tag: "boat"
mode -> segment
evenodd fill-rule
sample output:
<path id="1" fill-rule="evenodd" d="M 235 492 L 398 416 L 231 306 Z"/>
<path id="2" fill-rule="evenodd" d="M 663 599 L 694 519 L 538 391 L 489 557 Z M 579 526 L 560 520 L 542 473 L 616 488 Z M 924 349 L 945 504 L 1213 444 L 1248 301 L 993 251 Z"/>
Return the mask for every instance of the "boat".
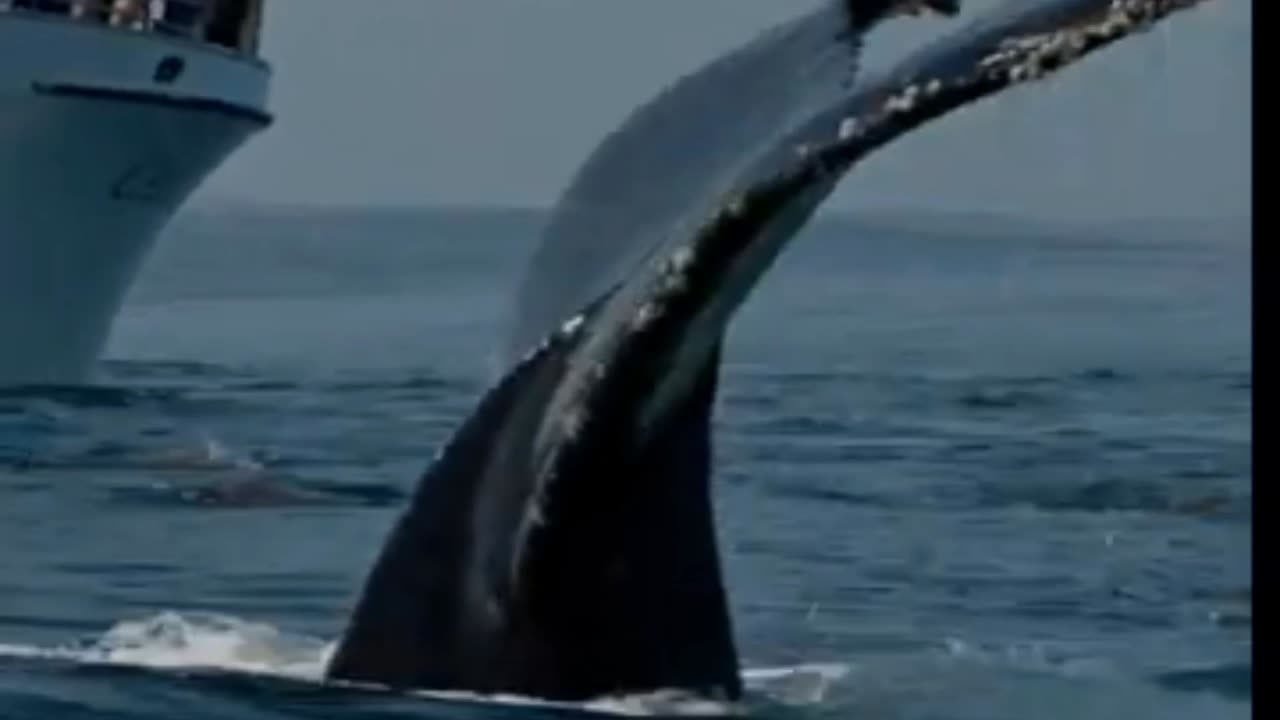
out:
<path id="1" fill-rule="evenodd" d="M 267 108 L 272 68 L 259 54 L 264 0 L 0 0 L 0 385 L 77 384 L 93 381 L 113 324 L 161 231 L 207 177 L 273 120 Z"/>

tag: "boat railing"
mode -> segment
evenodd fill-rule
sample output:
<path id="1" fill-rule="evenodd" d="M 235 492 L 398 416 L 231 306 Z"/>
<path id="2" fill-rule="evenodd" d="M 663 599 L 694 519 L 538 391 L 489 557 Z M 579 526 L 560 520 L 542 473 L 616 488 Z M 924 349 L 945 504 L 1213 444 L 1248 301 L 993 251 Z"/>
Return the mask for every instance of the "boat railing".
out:
<path id="1" fill-rule="evenodd" d="M 117 28 L 185 39 L 219 46 L 240 53 L 256 56 L 260 39 L 263 0 L 0 0 L 0 14 L 7 12 L 38 14 L 67 17 L 77 21 L 98 23 Z"/>

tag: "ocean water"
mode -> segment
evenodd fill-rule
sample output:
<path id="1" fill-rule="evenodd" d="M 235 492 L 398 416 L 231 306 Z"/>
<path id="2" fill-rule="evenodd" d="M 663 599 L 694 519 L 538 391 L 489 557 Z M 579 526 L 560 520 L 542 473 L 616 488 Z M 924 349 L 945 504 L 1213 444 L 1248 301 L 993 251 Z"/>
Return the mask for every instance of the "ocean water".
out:
<path id="1" fill-rule="evenodd" d="M 751 691 L 745 709 L 756 717 L 944 720 L 1048 718 L 1246 718 L 1252 713 L 1251 266 L 1247 231 L 1227 224 L 1149 223 L 1049 226 L 989 218 L 901 215 L 827 220 L 810 227 L 750 301 L 733 328 L 718 415 L 716 501 L 737 634 Z M 185 213 L 167 234 L 120 320 L 97 384 L 84 388 L 30 388 L 0 392 L 0 718 L 572 718 L 588 713 L 677 713 L 700 709 L 670 697 L 624 698 L 576 708 L 324 686 L 315 679 L 382 539 L 415 479 L 489 380 L 505 305 L 542 218 L 527 212 L 222 208 Z"/>

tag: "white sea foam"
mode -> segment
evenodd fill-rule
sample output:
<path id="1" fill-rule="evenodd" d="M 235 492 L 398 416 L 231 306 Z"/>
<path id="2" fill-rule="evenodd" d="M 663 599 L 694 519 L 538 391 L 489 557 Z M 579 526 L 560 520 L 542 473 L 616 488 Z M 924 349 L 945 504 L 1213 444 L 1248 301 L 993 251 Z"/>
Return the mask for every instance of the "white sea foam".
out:
<path id="1" fill-rule="evenodd" d="M 842 715 L 872 717 L 930 714 L 943 705 L 956 718 L 1025 717 L 1029 711 L 1036 717 L 1069 719 L 1079 717 L 1246 718 L 1252 704 L 1209 694 L 1170 693 L 1097 656 L 1036 645 L 987 645 L 946 638 L 931 650 L 884 657 L 858 664 L 805 664 L 783 667 L 755 667 L 743 671 L 748 700 L 740 706 L 708 701 L 674 691 L 606 698 L 578 704 L 554 703 L 516 696 L 483 696 L 465 692 L 414 692 L 425 703 L 510 706 L 568 710 L 623 717 L 712 717 L 756 715 L 762 706 L 840 708 Z M 52 647 L 0 644 L 0 659 L 135 668 L 188 675 L 198 673 L 231 673 L 319 685 L 335 644 L 328 640 L 284 631 L 271 625 L 219 614 L 163 612 L 152 617 L 119 622 L 105 633 L 82 642 Z M 381 688 L 357 685 L 355 689 L 379 692 Z M 829 697 L 837 687 L 839 698 Z"/>
<path id="2" fill-rule="evenodd" d="M 323 683 L 323 671 L 336 645 L 329 640 L 283 631 L 273 626 L 221 614 L 163 612 L 151 617 L 119 622 L 101 636 L 77 643 L 52 647 L 0 644 L 0 658 L 106 665 L 164 671 L 214 671 L 271 677 L 298 682 Z M 653 715 L 695 717 L 720 716 L 741 712 L 740 706 L 693 697 L 678 691 L 661 691 L 652 693 L 603 698 L 580 704 L 553 703 L 515 696 L 481 696 L 465 692 L 422 692 L 414 694 L 428 700 L 470 703 L 490 703 L 586 710 L 593 713 L 640 717 Z M 791 705 L 811 705 L 821 703 L 829 688 L 848 674 L 846 665 L 817 665 L 748 669 L 742 677 L 749 693 L 767 702 Z"/>

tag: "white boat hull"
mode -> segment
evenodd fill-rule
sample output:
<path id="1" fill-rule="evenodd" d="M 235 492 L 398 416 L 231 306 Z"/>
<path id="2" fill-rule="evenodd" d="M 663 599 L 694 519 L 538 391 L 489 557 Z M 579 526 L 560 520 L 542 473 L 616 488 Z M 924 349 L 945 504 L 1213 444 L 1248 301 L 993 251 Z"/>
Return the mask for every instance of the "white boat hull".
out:
<path id="1" fill-rule="evenodd" d="M 62 20 L 0 16 L 0 384 L 75 383 L 90 380 L 115 318 L 160 230 L 205 178 L 269 120 L 263 109 L 269 70 L 255 61 L 191 43 Z M 179 57 L 185 69 L 175 81 L 161 85 L 154 79 L 159 62 Z"/>

